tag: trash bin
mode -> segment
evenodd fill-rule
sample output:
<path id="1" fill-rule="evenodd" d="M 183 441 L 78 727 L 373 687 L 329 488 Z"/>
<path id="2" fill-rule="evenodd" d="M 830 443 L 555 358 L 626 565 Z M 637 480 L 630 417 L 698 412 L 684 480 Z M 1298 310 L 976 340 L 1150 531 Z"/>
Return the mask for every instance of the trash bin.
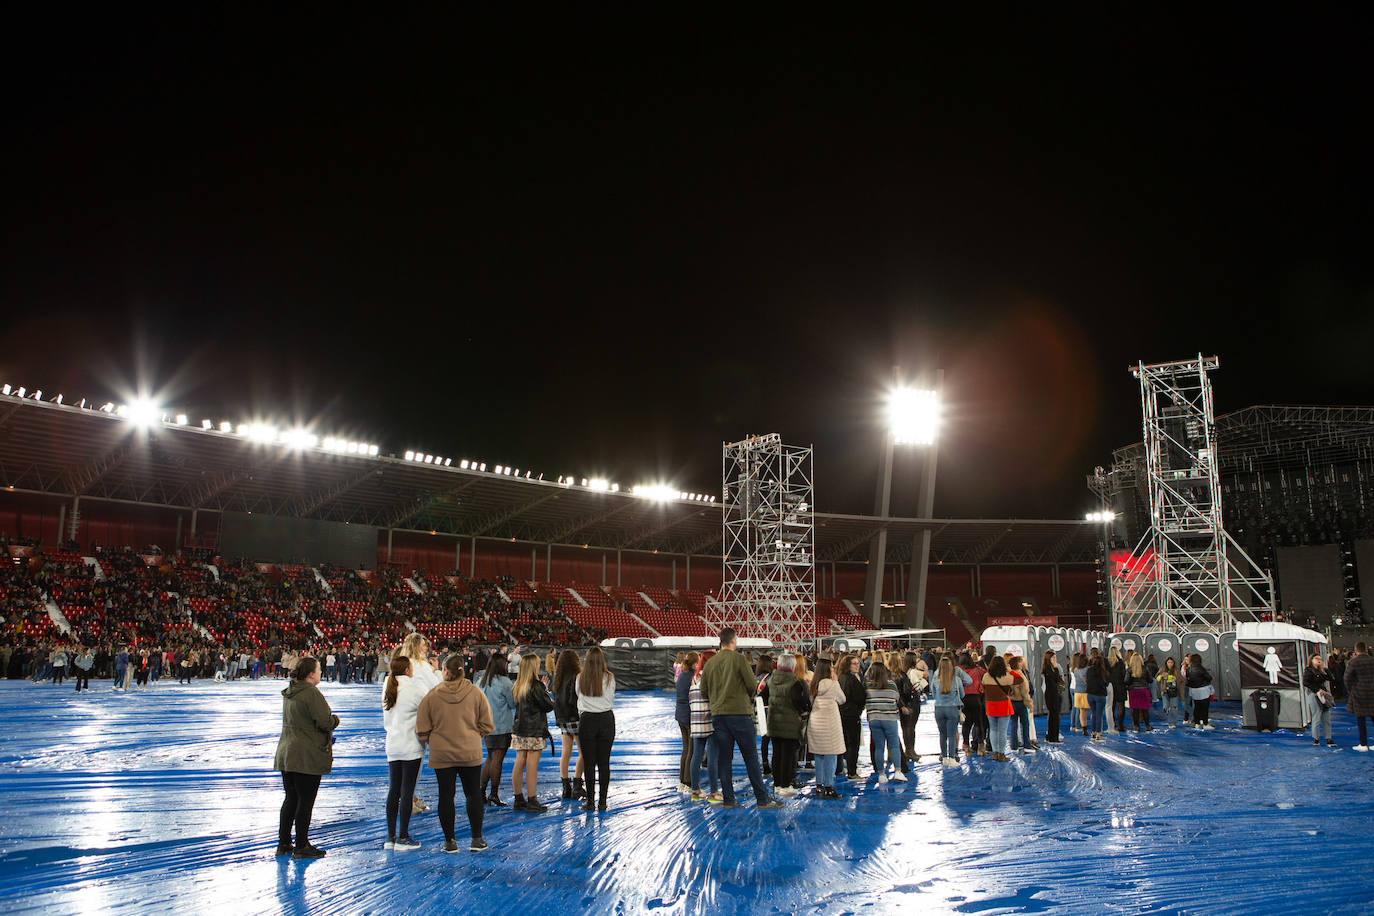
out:
<path id="1" fill-rule="evenodd" d="M 1256 729 L 1261 732 L 1278 730 L 1280 695 L 1277 690 L 1262 688 L 1252 692 L 1250 697 L 1255 717 Z"/>

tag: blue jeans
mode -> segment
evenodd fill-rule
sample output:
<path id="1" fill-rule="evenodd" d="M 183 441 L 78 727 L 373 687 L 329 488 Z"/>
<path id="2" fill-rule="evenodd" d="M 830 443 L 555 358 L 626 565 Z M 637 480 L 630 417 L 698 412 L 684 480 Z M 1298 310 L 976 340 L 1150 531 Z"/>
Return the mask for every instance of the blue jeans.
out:
<path id="1" fill-rule="evenodd" d="M 699 736 L 692 739 L 692 754 L 689 767 L 690 777 L 689 784 L 693 790 L 700 790 L 700 770 L 704 757 L 709 776 L 709 793 L 716 793 L 719 789 L 719 776 L 717 768 L 717 760 L 718 754 L 713 735 Z"/>
<path id="2" fill-rule="evenodd" d="M 1013 710 L 1010 725 L 1010 745 L 1012 750 L 1016 750 L 1021 747 L 1030 745 L 1029 718 L 1026 702 L 1017 700 L 1012 702 Z"/>
<path id="3" fill-rule="evenodd" d="M 957 758 L 959 741 L 959 719 L 960 707 L 955 705 L 944 706 L 936 705 L 934 713 L 940 737 L 940 753 L 942 757 Z"/>
<path id="4" fill-rule="evenodd" d="M 992 752 L 1005 755 L 1008 749 L 1008 732 L 1011 716 L 997 716 L 989 715 L 990 741 Z"/>
<path id="5" fill-rule="evenodd" d="M 721 715 L 712 717 L 713 735 L 718 751 L 717 768 L 724 802 L 735 801 L 732 768 L 734 745 L 739 747 L 756 800 L 760 804 L 768 800 L 769 796 L 763 781 L 752 715 Z"/>
<path id="6" fill-rule="evenodd" d="M 885 772 L 885 764 L 890 761 L 896 769 L 902 760 L 899 730 L 899 722 L 892 720 L 869 720 L 869 727 L 874 756 L 873 763 L 876 773 L 882 776 Z"/>
<path id="7" fill-rule="evenodd" d="M 1180 697 L 1161 696 L 1162 705 L 1168 724 L 1172 726 L 1178 725 L 1180 718 L 1179 707 L 1180 709 Z"/>
<path id="8" fill-rule="evenodd" d="M 1314 741 L 1319 740 L 1319 728 L 1324 727 L 1327 742 L 1332 739 L 1331 728 L 1331 708 L 1322 708 L 1315 694 L 1308 692 L 1307 697 L 1312 717 L 1311 731 Z"/>
<path id="9" fill-rule="evenodd" d="M 1090 710 L 1090 731 L 1094 734 L 1102 734 L 1105 716 L 1106 696 L 1089 694 L 1088 699 Z"/>
<path id="10" fill-rule="evenodd" d="M 838 754 L 814 754 L 816 785 L 822 787 L 833 788 L 838 760 Z"/>

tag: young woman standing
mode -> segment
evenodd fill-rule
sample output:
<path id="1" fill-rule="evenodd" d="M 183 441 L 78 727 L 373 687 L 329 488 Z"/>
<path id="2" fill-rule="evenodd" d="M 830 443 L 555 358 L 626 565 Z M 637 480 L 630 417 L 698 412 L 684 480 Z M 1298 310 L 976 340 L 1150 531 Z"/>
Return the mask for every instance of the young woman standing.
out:
<path id="1" fill-rule="evenodd" d="M 516 756 L 512 780 L 517 792 L 513 806 L 517 810 L 539 813 L 548 810 L 537 798 L 537 772 L 540 755 L 547 745 L 548 736 L 547 715 L 554 707 L 552 699 L 538 677 L 541 662 L 537 655 L 522 656 L 512 693 L 515 705 L 514 725 L 512 743 Z M 584 721 L 579 728 L 586 728 Z"/>
<path id="2" fill-rule="evenodd" d="M 1014 711 L 1011 699 L 1019 678 L 1008 671 L 1005 661 L 1001 656 L 994 655 L 989 661 L 982 683 L 985 696 L 985 708 L 989 721 L 990 741 L 992 748 L 991 760 L 1003 762 L 1009 761 L 1008 750 L 1008 736 L 1009 724 Z"/>
<path id="3" fill-rule="evenodd" d="M 1327 747 L 1335 747 L 1331 732 L 1331 711 L 1334 701 L 1331 691 L 1332 679 L 1319 654 L 1313 653 L 1303 677 L 1303 682 L 1307 700 L 1312 716 L 1312 735 L 1314 747 L 1319 745 L 1319 730 L 1324 727 Z"/>
<path id="4" fill-rule="evenodd" d="M 587 795 L 583 807 L 587 810 L 606 810 L 610 776 L 609 765 L 615 734 L 615 721 L 613 706 L 616 683 L 614 675 L 607 669 L 603 651 L 594 645 L 587 652 L 586 664 L 576 680 L 577 705 L 580 718 L 579 737 L 581 752 L 588 760 L 586 785 Z"/>
<path id="5" fill-rule="evenodd" d="M 1209 715 L 1211 698 L 1214 693 L 1212 685 L 1212 677 L 1203 665 L 1200 655 L 1193 654 L 1189 656 L 1189 665 L 1186 677 L 1188 692 L 1193 704 L 1193 726 L 1200 730 L 1212 730 Z"/>
<path id="6" fill-rule="evenodd" d="M 698 656 L 697 652 L 679 653 L 678 664 L 674 666 L 679 669 L 675 679 L 675 710 L 674 717 L 679 729 L 682 744 L 679 765 L 679 780 L 678 791 L 684 794 L 691 794 L 691 788 L 688 770 L 692 754 L 692 744 L 690 694 L 694 670 Z"/>
<path id="7" fill-rule="evenodd" d="M 1029 691 L 1029 677 L 1023 656 L 1016 655 L 1009 657 L 1004 656 L 1009 673 L 1014 679 L 1014 685 L 1009 697 L 1012 702 L 1012 719 L 1010 723 L 1010 747 L 1012 751 L 1028 752 L 1039 749 L 1038 744 L 1032 740 L 1030 728 L 1031 695 Z"/>
<path id="8" fill-rule="evenodd" d="M 966 651 L 960 656 L 959 667 L 970 679 L 969 685 L 965 688 L 963 702 L 964 719 L 962 729 L 963 741 L 966 752 L 969 756 L 987 754 L 987 722 L 985 706 L 985 697 L 982 681 L 986 671 L 972 653 Z"/>
<path id="9" fill-rule="evenodd" d="M 1116 646 L 1112 646 L 1109 651 L 1106 664 L 1111 690 L 1111 710 L 1116 732 L 1123 735 L 1125 731 L 1126 687 L 1126 669 L 1120 651 Z"/>
<path id="10" fill-rule="evenodd" d="M 1175 659 L 1171 656 L 1166 658 L 1163 669 L 1159 673 L 1156 679 L 1158 686 L 1162 707 L 1169 727 L 1177 726 L 1179 722 L 1179 711 L 1181 704 L 1181 694 L 1184 687 L 1182 677 Z"/>
<path id="11" fill-rule="evenodd" d="M 290 855 L 297 860 L 323 857 L 326 851 L 310 844 L 308 836 L 314 805 L 322 777 L 332 770 L 333 733 L 339 723 L 319 689 L 321 670 L 316 658 L 307 656 L 301 659 L 293 670 L 290 683 L 283 691 L 282 731 L 274 759 L 274 768 L 282 773 L 285 796 L 279 818 L 279 842 L 276 855 Z M 291 844 L 293 823 L 295 828 L 295 844 Z"/>
<path id="12" fill-rule="evenodd" d="M 702 694 L 700 688 L 701 670 L 714 654 L 714 650 L 707 649 L 700 655 L 694 671 L 689 696 L 691 712 L 691 726 L 693 745 L 693 754 L 688 768 L 693 801 L 707 800 L 713 803 L 720 803 L 723 799 L 719 791 L 719 776 L 716 765 L 717 751 L 713 731 L 709 702 Z M 700 790 L 700 776 L 703 760 L 709 775 L 709 796 L 703 796 Z"/>
<path id="13" fill-rule="evenodd" d="M 1062 743 L 1060 728 L 1062 694 L 1064 679 L 1057 661 L 1057 654 L 1052 650 L 1046 650 L 1042 659 L 1041 674 L 1044 684 L 1047 713 L 1047 729 L 1046 742 L 1053 744 Z"/>
<path id="14" fill-rule="evenodd" d="M 1129 672 L 1126 684 L 1127 696 L 1133 724 L 1137 733 L 1152 730 L 1150 722 L 1150 709 L 1152 702 L 1150 685 L 1152 681 L 1145 671 L 1144 659 L 1136 653 L 1131 655 L 1128 665 Z"/>
<path id="15" fill-rule="evenodd" d="M 499 796 L 499 787 L 502 779 L 504 758 L 511 745 L 515 708 L 512 683 L 508 675 L 507 662 L 505 655 L 498 655 L 491 659 L 483 672 L 479 685 L 491 711 L 493 726 L 491 733 L 484 736 L 483 743 L 487 752 L 480 782 L 481 793 L 488 804 L 498 807 L 505 806 Z"/>
<path id="16" fill-rule="evenodd" d="M 815 758 L 816 780 L 819 798 L 834 799 L 841 797 L 833 787 L 839 755 L 844 753 L 846 748 L 839 706 L 845 701 L 845 696 L 829 660 L 820 658 L 817 662 L 810 689 L 812 709 L 808 727 L 808 743 Z"/>
<path id="17" fill-rule="evenodd" d="M 890 781 L 886 771 L 886 764 L 891 763 L 894 769 L 891 780 L 905 783 L 906 777 L 900 772 L 901 752 L 899 721 L 899 693 L 891 681 L 886 665 L 880 661 L 874 661 L 870 666 L 867 674 L 869 685 L 866 689 L 866 705 L 870 734 L 872 738 L 871 759 L 880 786 Z"/>
<path id="18" fill-rule="evenodd" d="M 408 828 L 413 811 L 412 803 L 401 805 L 401 799 L 412 799 L 423 758 L 423 749 L 416 734 L 416 720 L 419 706 L 427 692 L 410 674 L 413 662 L 404 656 L 396 656 L 392 661 L 383 696 L 383 718 L 386 737 L 385 745 L 389 771 L 389 787 L 386 799 L 387 841 L 384 848 L 404 851 L 419 848 L 420 844 L 409 836 Z"/>
<path id="19" fill-rule="evenodd" d="M 855 655 L 842 655 L 837 668 L 840 691 L 845 698 L 840 708 L 844 742 L 845 771 L 850 779 L 856 778 L 861 734 L 861 720 L 866 701 L 866 692 L 859 674 L 860 661 Z"/>
<path id="20" fill-rule="evenodd" d="M 555 707 L 555 721 L 562 735 L 560 770 L 564 799 L 579 799 L 585 797 L 583 782 L 584 761 L 579 751 L 573 781 L 569 781 L 569 767 L 573 750 L 577 742 L 579 726 L 575 681 L 581 670 L 581 662 L 575 650 L 565 649 L 559 656 L 555 670 L 553 696 Z"/>
<path id="21" fill-rule="evenodd" d="M 955 666 L 952 654 L 947 652 L 939 661 L 935 677 L 929 683 L 936 722 L 940 738 L 940 754 L 942 763 L 947 766 L 957 765 L 958 759 L 960 708 L 966 698 L 964 691 L 972 685 L 972 677 L 963 670 Z"/>
<path id="22" fill-rule="evenodd" d="M 482 837 L 484 807 L 479 783 L 482 766 L 482 738 L 491 732 L 493 724 L 490 708 L 483 693 L 466 679 L 462 655 L 454 654 L 446 660 L 444 678 L 440 685 L 425 695 L 417 709 L 416 734 L 421 743 L 429 745 L 429 765 L 436 775 L 439 797 L 438 815 L 445 839 L 442 849 L 445 853 L 456 853 L 458 849 L 455 837 L 455 798 L 458 781 L 462 783 L 470 829 L 470 850 L 479 851 L 488 848 Z"/>
<path id="23" fill-rule="evenodd" d="M 1102 741 L 1102 732 L 1110 675 L 1104 658 L 1095 649 L 1084 671 L 1084 690 L 1089 704 L 1092 741 Z"/>

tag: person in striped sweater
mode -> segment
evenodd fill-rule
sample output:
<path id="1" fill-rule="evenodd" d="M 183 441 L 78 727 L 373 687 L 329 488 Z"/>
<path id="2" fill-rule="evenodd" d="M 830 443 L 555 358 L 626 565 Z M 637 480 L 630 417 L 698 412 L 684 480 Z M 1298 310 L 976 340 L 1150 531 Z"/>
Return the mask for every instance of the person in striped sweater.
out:
<path id="1" fill-rule="evenodd" d="M 870 732 L 873 737 L 872 763 L 880 786 L 890 781 L 885 769 L 889 763 L 893 769 L 891 780 L 905 783 L 906 777 L 899 771 L 902 758 L 899 728 L 899 693 L 892 681 L 887 666 L 878 660 L 870 665 L 867 675 L 868 683 L 866 708 Z"/>

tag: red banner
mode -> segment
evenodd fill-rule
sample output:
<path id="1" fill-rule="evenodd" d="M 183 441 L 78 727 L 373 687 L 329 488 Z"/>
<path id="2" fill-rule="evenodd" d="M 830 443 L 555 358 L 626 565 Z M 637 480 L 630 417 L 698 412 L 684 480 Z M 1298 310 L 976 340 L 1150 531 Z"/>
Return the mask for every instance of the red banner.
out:
<path id="1" fill-rule="evenodd" d="M 1058 626 L 1058 616 L 1026 616 L 1024 617 L 987 617 L 987 626 Z"/>

